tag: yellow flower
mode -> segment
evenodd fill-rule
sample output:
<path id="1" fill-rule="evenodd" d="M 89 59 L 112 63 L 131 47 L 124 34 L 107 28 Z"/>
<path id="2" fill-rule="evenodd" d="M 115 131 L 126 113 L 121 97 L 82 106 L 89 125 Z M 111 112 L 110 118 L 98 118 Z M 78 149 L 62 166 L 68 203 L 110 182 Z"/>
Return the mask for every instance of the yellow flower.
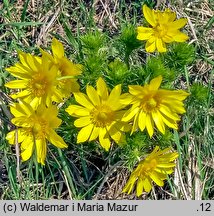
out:
<path id="1" fill-rule="evenodd" d="M 137 190 L 137 196 L 141 195 L 143 191 L 150 192 L 152 187 L 152 181 L 154 181 L 157 185 L 162 187 L 164 184 L 163 180 L 167 179 L 167 175 L 172 173 L 174 171 L 173 167 L 175 167 L 175 163 L 174 161 L 178 156 L 178 152 L 173 152 L 175 153 L 170 152 L 170 148 L 167 148 L 163 150 L 160 150 L 158 146 L 156 146 L 152 153 L 145 158 L 145 159 L 141 161 L 137 167 L 132 173 L 128 181 L 123 190 L 123 192 L 128 192 L 126 193 L 130 194 L 134 186 L 136 181 L 137 181 L 136 192 Z"/>
<path id="2" fill-rule="evenodd" d="M 42 103 L 50 106 L 53 101 L 57 102 L 61 102 L 63 98 L 60 92 L 57 88 L 57 82 L 56 77 L 57 79 L 58 68 L 50 62 L 46 56 L 42 56 L 42 58 L 31 55 L 23 52 L 19 52 L 20 63 L 17 63 L 13 66 L 6 69 L 9 72 L 14 76 L 21 79 L 11 81 L 5 84 L 6 87 L 13 89 L 19 89 L 23 90 L 11 96 L 15 99 L 20 98 L 31 104 L 35 108 Z"/>
<path id="3" fill-rule="evenodd" d="M 64 50 L 62 43 L 57 40 L 58 39 L 53 38 L 52 43 L 52 50 L 53 56 L 46 52 L 41 49 L 42 54 L 48 57 L 51 62 L 57 66 L 59 70 L 59 75 L 58 73 L 59 80 L 58 87 L 60 90 L 61 94 L 63 94 L 63 97 L 67 97 L 72 93 L 70 92 L 75 92 L 79 91 L 79 84 L 77 83 L 77 79 L 73 77 L 81 74 L 82 72 L 82 65 L 73 63 L 68 59 L 65 57 Z"/>
<path id="4" fill-rule="evenodd" d="M 162 76 L 158 76 L 150 81 L 150 84 L 146 84 L 145 86 L 134 85 L 130 85 L 129 88 L 130 96 L 128 93 L 121 95 L 121 102 L 124 104 L 132 104 L 132 107 L 123 115 L 122 121 L 127 121 L 133 120 L 132 133 L 139 128 L 142 132 L 146 128 L 151 138 L 154 131 L 154 123 L 159 131 L 163 134 L 165 134 L 165 125 L 171 128 L 178 129 L 177 123 L 180 119 L 180 116 L 177 114 L 181 114 L 185 113 L 184 105 L 182 101 L 190 94 L 182 90 L 171 90 L 159 89 L 160 85 L 162 81 Z"/>
<path id="5" fill-rule="evenodd" d="M 152 26 L 151 28 L 147 27 L 138 27 L 137 30 L 137 39 L 142 40 L 147 40 L 146 44 L 146 48 L 145 46 L 147 52 L 154 52 L 157 48 L 158 52 L 166 52 L 166 47 L 165 43 L 178 42 L 183 42 L 187 40 L 188 36 L 185 34 L 179 31 L 179 29 L 185 26 L 187 22 L 187 19 L 183 18 L 176 20 L 176 13 L 171 11 L 170 9 L 166 9 L 164 12 L 152 10 L 144 4 L 143 7 L 143 11 L 145 18 L 150 25 Z"/>
<path id="6" fill-rule="evenodd" d="M 82 106 L 76 105 L 70 105 L 66 110 L 70 115 L 78 118 L 74 123 L 75 127 L 82 128 L 79 132 L 77 138 L 77 143 L 95 140 L 99 136 L 99 141 L 101 145 L 105 150 L 109 150 L 110 146 L 110 137 L 117 143 L 123 143 L 125 139 L 123 132 L 129 130 L 129 125 L 120 121 L 121 118 L 124 113 L 125 112 L 120 110 L 125 106 L 121 104 L 120 105 L 121 85 L 116 85 L 109 95 L 107 87 L 103 79 L 99 78 L 97 82 L 97 91 L 92 86 L 88 85 L 86 90 L 87 95 L 80 93 L 74 93 L 75 100 Z"/>
<path id="7" fill-rule="evenodd" d="M 19 128 L 8 133 L 6 138 L 10 144 L 15 144 L 16 142 L 21 143 L 21 156 L 23 161 L 28 160 L 32 155 L 35 149 L 36 151 L 37 159 L 38 163 L 45 164 L 45 161 L 47 149 L 47 140 L 54 145 L 59 148 L 66 148 L 67 144 L 63 140 L 54 130 L 54 129 L 58 128 L 61 123 L 61 119 L 57 118 L 58 111 L 56 106 L 45 107 L 44 105 L 39 105 L 36 111 L 30 105 L 23 101 L 20 101 L 20 103 L 13 104 L 10 108 L 11 112 L 15 117 L 10 121 Z"/>

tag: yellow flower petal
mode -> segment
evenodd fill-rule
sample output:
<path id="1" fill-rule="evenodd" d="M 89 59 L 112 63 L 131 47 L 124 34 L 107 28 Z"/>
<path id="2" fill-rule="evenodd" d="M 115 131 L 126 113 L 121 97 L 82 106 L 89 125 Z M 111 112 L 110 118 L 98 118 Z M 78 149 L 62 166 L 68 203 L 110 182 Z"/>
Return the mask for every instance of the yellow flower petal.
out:
<path id="1" fill-rule="evenodd" d="M 122 192 L 128 192 L 126 193 L 130 194 L 134 186 L 136 179 L 134 175 L 131 175 Z"/>
<path id="2" fill-rule="evenodd" d="M 20 117 L 26 115 L 26 114 L 24 110 L 20 108 L 19 104 L 14 104 L 10 106 L 10 110 L 12 114 L 16 117 Z"/>
<path id="3" fill-rule="evenodd" d="M 138 113 L 139 109 L 139 107 L 135 107 L 134 109 L 132 108 L 129 109 L 124 115 L 122 119 L 122 121 L 128 122 L 129 121 Z"/>
<path id="4" fill-rule="evenodd" d="M 186 18 L 182 18 L 180 19 L 179 19 L 169 24 L 168 27 L 171 29 L 169 30 L 173 29 L 177 29 L 177 30 L 185 26 L 186 25 L 188 20 Z"/>
<path id="5" fill-rule="evenodd" d="M 5 88 L 6 87 L 13 89 L 17 89 L 15 88 L 19 89 L 17 88 L 23 89 L 21 88 L 26 88 L 26 85 L 27 87 L 28 81 L 26 80 L 14 80 L 12 81 L 11 81 L 5 84 Z"/>
<path id="6" fill-rule="evenodd" d="M 90 114 L 89 110 L 81 106 L 75 105 L 70 105 L 69 107 L 64 110 L 72 116 L 80 117 L 81 116 L 89 116 Z"/>
<path id="7" fill-rule="evenodd" d="M 152 117 L 159 131 L 163 134 L 165 134 L 165 128 L 162 118 L 161 114 L 157 111 L 155 112 L 156 111 L 152 112 Z"/>
<path id="8" fill-rule="evenodd" d="M 30 95 L 29 98 L 25 98 L 25 101 L 30 103 L 30 105 L 35 111 L 39 105 L 40 104 L 44 103 L 45 104 L 47 103 L 43 100 L 42 99 L 41 97 L 36 97 L 32 99 L 32 98 Z"/>
<path id="9" fill-rule="evenodd" d="M 165 43 L 162 41 L 163 40 L 158 38 L 156 41 L 156 45 L 158 52 L 166 52 L 167 49 L 166 48 Z"/>
<path id="10" fill-rule="evenodd" d="M 152 28 L 144 27 L 137 27 L 137 39 L 140 40 L 147 40 L 152 36 L 153 32 L 154 32 Z"/>
<path id="11" fill-rule="evenodd" d="M 103 79 L 100 77 L 97 82 L 96 84 L 97 86 L 97 92 L 100 96 L 102 100 L 107 100 L 108 96 L 108 90 L 106 85 Z"/>
<path id="12" fill-rule="evenodd" d="M 28 145 L 28 147 L 21 152 L 21 156 L 23 161 L 27 161 L 32 155 L 33 151 L 34 148 L 32 147 L 34 147 L 33 142 L 29 142 Z"/>
<path id="13" fill-rule="evenodd" d="M 19 58 L 23 66 L 27 67 L 28 69 L 29 67 L 29 66 L 26 60 L 26 56 L 29 54 L 23 52 L 19 50 L 18 53 Z"/>
<path id="14" fill-rule="evenodd" d="M 32 71 L 37 72 L 39 67 L 40 67 L 40 63 L 36 60 L 39 59 L 40 59 L 40 58 L 35 57 L 29 54 L 27 54 L 26 57 L 26 63 L 28 64 L 29 68 L 31 68 Z"/>
<path id="15" fill-rule="evenodd" d="M 89 138 L 91 134 L 92 130 L 94 126 L 93 124 L 91 124 L 87 125 L 88 126 L 82 128 L 79 132 L 77 136 L 77 143 L 81 143 L 87 141 Z"/>
<path id="16" fill-rule="evenodd" d="M 119 109 L 121 107 L 120 100 L 121 88 L 121 84 L 116 86 L 115 86 L 111 92 L 107 100 L 107 102 L 114 111 Z"/>
<path id="17" fill-rule="evenodd" d="M 84 94 L 79 92 L 80 93 L 74 93 L 74 96 L 77 102 L 81 105 L 89 109 L 93 109 L 94 108 L 93 104 L 89 101 L 88 97 Z"/>
<path id="18" fill-rule="evenodd" d="M 148 40 L 146 43 L 146 44 L 145 48 L 147 52 L 154 52 L 156 48 L 156 45 L 155 40 L 151 42 Z"/>
<path id="19" fill-rule="evenodd" d="M 51 106 L 47 108 L 41 105 L 37 108 L 37 110 L 36 111 L 38 115 L 39 115 L 43 118 L 44 118 L 48 121 L 52 128 L 52 129 L 57 128 L 59 127 L 62 122 L 62 120 L 58 118 L 55 117 L 58 115 L 58 108 L 56 106 L 52 105 Z"/>
<path id="20" fill-rule="evenodd" d="M 52 50 L 54 57 L 60 58 L 64 57 L 64 49 L 62 43 L 57 40 L 58 39 L 53 38 L 52 43 Z"/>
<path id="21" fill-rule="evenodd" d="M 50 143 L 59 148 L 65 148 L 69 147 L 67 145 L 61 137 L 52 129 L 50 129 L 48 136 L 47 134 L 47 139 L 48 139 Z"/>
<path id="22" fill-rule="evenodd" d="M 31 73 L 30 73 L 28 68 L 27 68 L 21 64 L 20 63 L 16 63 L 15 66 L 11 66 L 11 67 L 4 69 L 14 76 L 21 79 L 30 79 L 31 77 Z"/>
<path id="23" fill-rule="evenodd" d="M 162 119 L 163 121 L 168 127 L 173 128 L 177 130 L 178 128 L 177 123 L 173 120 L 164 115 L 162 115 Z"/>
<path id="24" fill-rule="evenodd" d="M 154 18 L 154 13 L 145 3 L 143 6 L 143 13 L 148 23 L 154 27 L 155 25 L 156 27 L 156 22 Z"/>
<path id="25" fill-rule="evenodd" d="M 36 142 L 36 148 L 37 162 L 43 164 L 41 165 L 45 165 L 45 160 L 47 152 L 47 145 L 45 139 L 37 139 Z"/>
<path id="26" fill-rule="evenodd" d="M 91 118 L 88 116 L 84 117 L 81 117 L 74 121 L 75 128 L 76 127 L 84 127 L 90 124 L 91 124 Z"/>
<path id="27" fill-rule="evenodd" d="M 62 99 L 62 95 L 60 91 L 57 89 L 56 88 L 52 95 L 52 98 L 55 102 L 59 103 L 63 101 Z"/>
<path id="28" fill-rule="evenodd" d="M 81 74 L 82 72 L 83 66 L 79 64 L 75 64 L 65 57 L 57 58 L 59 57 L 55 58 L 55 60 L 59 65 L 59 66 L 61 73 L 62 79 L 63 77 L 64 76 L 76 76 Z M 71 79 L 73 79 L 72 77 Z"/>
<path id="29" fill-rule="evenodd" d="M 89 140 L 90 141 L 97 139 L 98 135 L 99 137 L 100 128 L 95 126 L 94 127 L 93 129 L 90 137 Z"/>
<path id="30" fill-rule="evenodd" d="M 100 104 L 100 99 L 98 95 L 96 90 L 91 86 L 87 85 L 86 90 L 86 94 L 87 92 L 88 97 L 93 104 L 95 106 Z"/>
<path id="31" fill-rule="evenodd" d="M 136 193 L 138 197 L 142 194 L 144 186 L 144 181 L 140 178 L 139 177 L 137 184 L 137 193 Z"/>
<path id="32" fill-rule="evenodd" d="M 154 133 L 153 124 L 150 114 L 147 114 L 146 117 L 146 127 L 150 137 L 152 137 L 153 133 Z"/>
<path id="33" fill-rule="evenodd" d="M 145 178 L 143 184 L 145 191 L 149 193 L 151 191 L 152 187 L 151 181 L 147 178 Z"/>
<path id="34" fill-rule="evenodd" d="M 27 149 L 30 144 L 33 143 L 34 145 L 34 138 L 33 134 L 28 134 L 24 136 L 26 137 L 25 138 L 21 144 L 21 150 Z"/>
<path id="35" fill-rule="evenodd" d="M 32 125 L 32 123 L 24 116 L 20 116 L 22 117 L 17 117 L 12 119 L 11 122 L 15 125 L 21 127 L 31 127 Z"/>
<path id="36" fill-rule="evenodd" d="M 117 143 L 124 143 L 125 141 L 125 137 L 123 133 L 122 133 L 113 126 L 108 130 L 109 134 L 113 140 Z"/>
<path id="37" fill-rule="evenodd" d="M 171 111 L 170 110 L 168 107 L 162 104 L 161 103 L 159 108 L 160 112 L 167 116 L 169 118 L 170 118 L 175 121 L 179 121 L 180 120 L 179 116 L 175 113 L 174 113 Z"/>
<path id="38" fill-rule="evenodd" d="M 168 43 L 172 43 L 174 41 L 173 37 L 166 34 L 167 35 L 162 36 L 164 37 L 162 38 L 163 42 Z"/>
<path id="39" fill-rule="evenodd" d="M 171 163 L 167 162 L 169 163 L 160 163 L 156 166 L 159 168 L 170 168 L 175 167 L 175 163 Z"/>
<path id="40" fill-rule="evenodd" d="M 21 129 L 14 130 L 10 132 L 6 135 L 6 139 L 8 140 L 9 144 L 16 144 L 16 138 L 18 142 L 19 143 L 23 142 L 23 141 L 26 137 L 26 135 L 24 133 L 24 129 L 20 128 Z M 17 139 L 16 137 L 17 135 Z"/>
<path id="41" fill-rule="evenodd" d="M 138 125 L 141 131 L 144 131 L 146 124 L 146 113 L 141 110 L 141 112 L 139 114 L 138 121 Z"/>
<path id="42" fill-rule="evenodd" d="M 50 60 L 50 61 L 54 62 L 53 56 L 47 52 L 45 51 L 41 48 L 39 48 L 40 52 L 41 52 L 42 56 L 47 56 L 45 58 Z"/>
<path id="43" fill-rule="evenodd" d="M 150 85 L 149 86 L 150 90 L 158 90 L 161 84 L 162 80 L 162 76 L 161 75 L 155 78 L 150 81 Z"/>
<path id="44" fill-rule="evenodd" d="M 159 169 L 158 165 L 155 170 L 159 175 L 161 175 L 162 178 L 160 179 L 164 179 L 163 180 L 167 178 L 167 175 L 172 174 L 174 171 L 175 163 L 174 166 L 169 168 L 165 167 L 164 169 L 164 167 L 160 167 Z"/>
<path id="45" fill-rule="evenodd" d="M 10 132 L 6 135 L 6 139 L 9 143 L 10 144 L 15 144 L 15 133 L 17 133 L 16 130 L 14 130 Z M 23 140 L 22 139 L 22 141 L 23 141 Z"/>
<path id="46" fill-rule="evenodd" d="M 186 97 L 190 95 L 190 94 L 182 90 L 176 90 L 172 91 L 163 89 L 160 89 L 158 92 L 159 95 L 164 95 L 164 97 L 166 97 L 170 100 L 174 99 L 182 101 L 185 99 L 186 99 Z"/>
<path id="47" fill-rule="evenodd" d="M 139 113 L 137 113 L 134 118 L 133 124 L 131 132 L 130 136 L 131 135 L 137 130 L 138 126 L 139 119 L 138 121 L 138 119 Z"/>
<path id="48" fill-rule="evenodd" d="M 111 142 L 110 144 L 110 142 L 109 137 L 105 128 L 100 128 L 99 137 L 99 141 L 101 146 L 107 151 L 109 150 Z"/>
<path id="49" fill-rule="evenodd" d="M 25 98 L 26 99 L 28 95 L 29 97 L 30 93 L 28 90 L 24 90 L 22 91 L 21 91 L 15 94 L 13 94 L 10 96 L 14 99 L 21 98 Z"/>
<path id="50" fill-rule="evenodd" d="M 119 122 L 115 122 L 114 126 L 119 130 L 123 132 L 129 132 L 131 129 L 132 128 L 130 124 L 126 123 L 127 122 L 117 121 Z"/>
<path id="51" fill-rule="evenodd" d="M 141 95 L 144 91 L 143 87 L 138 85 L 129 85 L 128 88 L 129 86 L 129 91 L 131 95 Z"/>
<path id="52" fill-rule="evenodd" d="M 176 32 L 176 33 L 173 37 L 174 41 L 179 42 L 184 42 L 190 38 L 184 33 L 180 32 Z"/>
<path id="53" fill-rule="evenodd" d="M 172 100 L 174 99 L 168 100 L 166 99 L 168 98 L 164 99 L 163 98 L 162 103 L 168 107 L 170 107 L 170 109 L 174 112 L 178 112 L 176 113 L 182 114 L 186 112 L 183 106 L 184 106 L 182 102 L 178 100 Z"/>
<path id="54" fill-rule="evenodd" d="M 131 94 L 127 93 L 125 93 L 121 95 L 120 99 L 120 103 L 123 104 L 128 105 L 132 102 L 134 98 Z"/>
<path id="55" fill-rule="evenodd" d="M 17 110 L 23 110 L 25 113 L 25 115 L 29 116 L 33 114 L 34 112 L 33 108 L 27 103 L 25 101 L 21 100 L 20 99 L 19 104 L 16 104 L 15 108 L 16 106 Z"/>
<path id="56" fill-rule="evenodd" d="M 165 10 L 168 21 L 169 22 L 173 22 L 176 18 L 176 13 L 171 11 L 171 10 L 167 8 L 166 10 Z"/>
<path id="57" fill-rule="evenodd" d="M 162 187 L 164 184 L 164 183 L 161 179 L 158 173 L 154 172 L 150 173 L 149 177 L 150 175 L 150 177 L 157 185 Z"/>

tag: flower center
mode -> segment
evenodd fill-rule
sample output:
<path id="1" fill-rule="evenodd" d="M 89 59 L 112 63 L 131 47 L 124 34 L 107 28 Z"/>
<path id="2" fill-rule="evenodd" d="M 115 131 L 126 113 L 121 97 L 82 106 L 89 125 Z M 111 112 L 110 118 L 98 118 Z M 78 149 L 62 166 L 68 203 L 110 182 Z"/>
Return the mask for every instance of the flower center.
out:
<path id="1" fill-rule="evenodd" d="M 110 107 L 106 105 L 97 105 L 99 106 L 95 106 L 97 107 L 95 108 L 90 112 L 91 118 L 92 123 L 97 127 L 103 127 L 107 126 L 112 123 L 112 122 L 114 119 L 114 111 L 112 111 Z"/>
<path id="2" fill-rule="evenodd" d="M 144 98 L 142 103 L 141 104 L 142 109 L 146 112 L 149 113 L 153 111 L 154 111 L 154 108 L 155 110 L 157 106 L 158 108 L 158 101 L 153 97 L 151 97 L 147 99 Z"/>
<path id="3" fill-rule="evenodd" d="M 162 38 L 166 35 L 167 31 L 167 28 L 163 25 L 158 24 L 155 28 L 155 32 L 154 30 L 155 34 L 155 37 Z"/>
<path id="4" fill-rule="evenodd" d="M 47 121 L 41 118 L 32 118 L 33 125 L 32 128 L 32 132 L 34 135 L 36 139 L 45 138 L 47 130 L 48 130 L 48 125 Z"/>
<path id="5" fill-rule="evenodd" d="M 148 159 L 150 160 L 145 159 L 145 162 L 144 160 L 139 170 L 139 174 L 137 175 L 139 175 L 143 178 L 146 178 L 144 177 L 149 175 L 156 169 L 157 165 L 157 160 L 155 159 Z"/>
<path id="6" fill-rule="evenodd" d="M 30 80 L 29 85 L 31 92 L 35 97 L 40 97 L 46 94 L 47 92 L 48 83 L 46 77 L 41 74 L 38 74 L 34 76 L 33 79 Z"/>
<path id="7" fill-rule="evenodd" d="M 147 172 L 147 173 L 154 170 L 156 168 L 157 164 L 157 163 L 156 159 L 153 159 L 145 163 L 145 167 L 144 168 L 145 172 Z"/>

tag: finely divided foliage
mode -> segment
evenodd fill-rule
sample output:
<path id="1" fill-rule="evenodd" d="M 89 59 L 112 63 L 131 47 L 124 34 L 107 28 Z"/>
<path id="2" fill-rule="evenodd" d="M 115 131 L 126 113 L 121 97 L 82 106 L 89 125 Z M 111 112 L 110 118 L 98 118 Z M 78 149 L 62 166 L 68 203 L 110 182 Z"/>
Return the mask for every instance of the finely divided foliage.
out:
<path id="1" fill-rule="evenodd" d="M 179 199 L 180 183 L 170 175 L 176 170 L 175 175 L 183 185 L 185 180 L 180 178 L 182 166 L 189 163 L 188 158 L 183 162 L 185 151 L 199 151 L 189 145 L 191 129 L 190 117 L 193 105 L 199 108 L 210 107 L 211 95 L 206 105 L 206 99 L 211 87 L 204 89 L 202 85 L 196 84 L 191 87 L 187 67 L 194 60 L 195 48 L 185 43 L 190 37 L 180 31 L 187 23 L 186 17 L 178 19 L 175 11 L 166 7 L 162 10 L 154 9 L 143 3 L 142 9 L 143 15 L 146 21 L 145 26 L 134 26 L 131 22 L 136 23 L 136 15 L 121 28 L 121 33 L 108 35 L 98 29 L 77 26 L 77 31 L 73 34 L 68 25 L 66 15 L 60 17 L 66 37 L 53 33 L 50 52 L 45 48 L 38 47 L 34 52 L 17 50 L 19 61 L 4 68 L 10 78 L 4 81 L 4 90 L 0 94 L 9 99 L 8 110 L 6 106 L 0 106 L 6 115 L 7 124 L 3 138 L 6 142 L 5 151 L 11 151 L 7 144 L 15 145 L 17 168 L 12 171 L 8 168 L 9 178 L 13 178 L 12 190 L 16 199 L 21 197 L 23 185 L 37 185 L 37 200 L 41 192 L 41 198 L 53 198 L 50 194 L 58 194 L 58 198 L 62 199 L 61 194 L 67 193 L 69 199 L 92 198 L 99 195 L 105 182 L 117 170 L 118 164 L 131 170 L 131 174 L 127 171 L 122 173 L 122 178 L 116 178 L 117 189 L 116 193 L 125 198 L 135 196 L 143 198 L 153 196 L 160 187 Z M 85 18 L 86 22 L 96 18 L 92 16 Z M 9 160 L 6 155 L 5 163 L 9 166 Z M 29 195 L 34 186 L 29 186 Z M 187 82 L 187 87 L 183 82 L 184 76 Z M 6 100 L 0 98 L 0 102 L 4 104 Z M 210 121 L 208 112 L 206 121 Z M 63 45 L 68 41 L 69 47 Z M 51 192 L 47 192 L 47 188 L 51 188 Z M 23 11 L 22 20 L 26 15 Z M 182 135 L 187 137 L 184 142 Z M 112 26 L 117 27 L 112 20 Z M 212 187 L 210 182 L 207 188 Z M 198 103 L 192 102 L 194 98 Z M 19 162 L 19 154 L 22 160 Z M 203 161 L 197 161 L 201 165 Z M 28 198 L 23 194 L 24 199 Z M 195 169 L 199 169 L 196 164 Z"/>

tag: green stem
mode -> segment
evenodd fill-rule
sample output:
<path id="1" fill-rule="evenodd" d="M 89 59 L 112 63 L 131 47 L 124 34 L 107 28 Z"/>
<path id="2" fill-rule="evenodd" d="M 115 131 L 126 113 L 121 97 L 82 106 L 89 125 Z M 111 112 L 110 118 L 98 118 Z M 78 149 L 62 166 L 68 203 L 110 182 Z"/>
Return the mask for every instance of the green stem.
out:
<path id="1" fill-rule="evenodd" d="M 85 176 L 87 183 L 89 183 L 87 172 L 86 166 L 87 168 L 86 161 L 84 158 L 84 155 L 82 147 L 82 144 L 81 146 L 80 154 L 82 166 L 83 170 L 83 172 Z"/>
<path id="2" fill-rule="evenodd" d="M 39 177 L 39 171 L 37 159 L 37 152 L 35 147 L 35 152 L 34 156 L 33 160 L 34 159 L 35 168 L 36 174 L 36 186 L 37 184 L 36 193 L 36 198 L 38 201 L 39 193 L 38 187 Z M 35 137 L 34 135 L 34 146 L 36 146 L 36 142 Z"/>
<path id="3" fill-rule="evenodd" d="M 188 90 L 190 93 L 190 86 L 189 79 L 189 75 L 188 70 L 186 66 L 184 66 L 185 74 L 187 85 Z"/>
<path id="4" fill-rule="evenodd" d="M 69 168 L 64 157 L 62 153 L 62 151 L 59 147 L 58 149 L 58 151 L 62 164 L 62 168 L 67 178 L 69 186 L 70 186 L 73 196 L 76 197 L 76 192 L 72 178 L 71 174 L 70 173 Z"/>

